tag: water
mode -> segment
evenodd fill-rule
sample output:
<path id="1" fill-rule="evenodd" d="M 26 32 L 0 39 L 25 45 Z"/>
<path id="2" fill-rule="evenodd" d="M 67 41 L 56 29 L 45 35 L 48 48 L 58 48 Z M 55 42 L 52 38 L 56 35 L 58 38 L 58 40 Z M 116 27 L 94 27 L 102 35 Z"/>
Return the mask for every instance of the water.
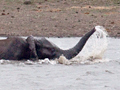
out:
<path id="1" fill-rule="evenodd" d="M 52 62 L 47 59 L 42 61 L 34 62 L 28 61 L 24 62 L 0 60 L 0 90 L 49 90 L 119 90 L 120 88 L 119 82 L 120 82 L 120 56 L 120 39 L 111 38 L 107 38 L 107 42 L 106 43 L 106 39 L 98 39 L 96 42 L 96 39 L 94 40 L 94 37 L 91 37 L 91 41 L 89 41 L 90 45 L 87 45 L 86 44 L 86 49 L 84 48 L 82 52 L 76 57 L 73 59 L 74 63 L 66 65 L 56 63 L 56 61 L 52 61 Z M 78 37 L 74 37 L 76 38 L 47 38 L 63 49 L 67 49 L 73 46 L 78 42 L 80 38 Z M 89 55 L 90 57 L 92 55 L 97 58 L 88 59 Z M 101 51 L 97 57 L 98 50 L 102 50 Z M 96 47 L 93 45 L 98 45 L 101 48 Z M 95 52 L 97 53 L 90 53 L 92 52 L 96 51 Z M 79 61 L 80 59 L 80 62 L 76 62 Z M 93 44 L 93 40 L 94 42 L 94 44 Z M 91 46 L 92 43 L 93 46 Z M 93 49 L 93 51 L 90 50 Z M 106 50 L 105 52 L 103 51 Z M 100 53 L 102 52 L 103 54 Z M 83 57 L 82 59 L 80 58 Z"/>
<path id="2" fill-rule="evenodd" d="M 106 40 L 108 39 L 104 38 L 106 39 L 100 38 L 95 39 L 97 38 L 93 36 L 88 40 L 88 41 L 83 49 L 76 57 L 71 60 L 67 60 L 64 56 L 61 56 L 60 59 L 61 59 L 65 62 L 68 62 L 66 63 L 61 63 L 64 64 L 75 64 L 73 63 L 83 64 L 88 63 L 86 64 L 97 63 L 95 62 L 93 61 L 99 61 L 97 62 L 102 61 L 102 62 L 104 61 L 108 61 L 108 59 L 104 59 L 104 54 L 107 48 L 107 44 L 108 44 Z M 78 43 L 78 41 L 82 38 L 78 37 L 73 37 L 75 38 L 46 38 L 50 41 L 54 43 L 59 47 L 60 47 L 60 48 L 65 50 L 66 49 L 72 48 L 74 45 Z M 47 59 L 41 60 L 39 60 L 35 62 L 33 62 L 29 60 L 25 61 L 26 62 L 20 61 L 4 60 L 0 60 L 0 64 L 21 64 L 19 65 L 24 64 L 28 65 L 35 64 L 50 64 L 55 65 L 53 64 L 58 64 L 60 60 L 58 59 L 54 60 L 50 60 L 46 58 Z"/>
<path id="3" fill-rule="evenodd" d="M 29 60 L 28 60 L 22 64 L 42 64 L 46 63 L 49 64 L 47 63 L 52 64 L 63 64 L 68 65 L 76 63 L 81 64 L 87 64 L 85 63 L 89 64 L 99 62 L 97 63 L 102 62 L 108 61 L 104 59 L 103 60 L 103 56 L 107 48 L 108 43 L 107 40 L 107 33 L 104 27 L 100 26 L 97 26 L 95 27 L 96 31 L 88 40 L 86 44 L 82 50 L 76 57 L 71 60 L 67 60 L 64 56 L 60 56 L 60 58 L 55 60 L 51 60 L 47 59 L 47 58 L 43 60 L 39 60 L 35 62 L 33 62 Z M 69 49 L 73 47 L 79 42 L 80 38 L 79 37 L 77 38 L 60 38 L 62 39 L 54 38 L 47 38 L 48 40 L 57 45 L 62 49 Z M 9 60 L 0 60 L 1 65 L 2 64 L 6 63 L 4 64 L 8 63 L 6 64 L 10 63 L 14 63 L 21 64 L 21 62 L 17 62 Z M 40 37 L 35 37 L 36 39 L 40 39 Z M 3 39 L 7 39 L 4 37 L 0 38 Z M 66 43 L 67 41 L 67 44 L 62 44 L 65 43 Z M 63 45 L 67 45 L 68 46 L 63 46 Z M 27 37 L 22 37 L 25 38 Z M 78 42 L 75 42 L 76 41 Z"/>

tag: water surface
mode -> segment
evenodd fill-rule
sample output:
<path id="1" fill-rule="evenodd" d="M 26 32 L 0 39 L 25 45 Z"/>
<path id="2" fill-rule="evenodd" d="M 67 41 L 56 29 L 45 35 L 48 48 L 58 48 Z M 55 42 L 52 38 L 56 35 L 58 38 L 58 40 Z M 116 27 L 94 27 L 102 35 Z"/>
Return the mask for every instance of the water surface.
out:
<path id="1" fill-rule="evenodd" d="M 120 83 L 120 43 L 120 39 L 110 38 L 108 38 L 108 42 L 107 49 L 104 54 L 101 60 L 104 62 L 96 63 L 83 63 L 85 64 L 80 63 L 72 64 L 73 65 L 55 64 L 46 63 L 34 62 L 34 63 L 29 61 L 25 62 L 16 62 L 0 60 L 0 90 L 119 90 L 120 88 L 119 81 Z M 49 40 L 53 42 L 61 48 L 63 49 L 67 49 L 73 46 L 78 42 L 80 38 L 78 37 L 74 38 L 48 38 Z M 79 54 L 75 59 L 79 59 L 80 55 L 84 55 L 84 51 L 83 54 Z M 102 45 L 98 46 L 101 47 L 101 46 Z M 90 51 L 92 50 L 87 50 Z"/>

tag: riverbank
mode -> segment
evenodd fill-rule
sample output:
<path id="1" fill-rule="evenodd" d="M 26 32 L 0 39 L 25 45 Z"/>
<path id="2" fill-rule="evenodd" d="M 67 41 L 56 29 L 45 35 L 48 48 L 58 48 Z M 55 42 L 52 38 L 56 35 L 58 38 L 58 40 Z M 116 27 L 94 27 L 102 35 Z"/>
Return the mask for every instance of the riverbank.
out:
<path id="1" fill-rule="evenodd" d="M 42 1 L 35 0 L 31 0 L 31 4 L 25 5 L 23 0 L 1 0 L 0 3 L 0 36 L 11 36 L 15 35 L 20 36 L 27 36 L 31 35 L 43 37 L 77 37 L 82 36 L 97 25 L 100 25 L 105 27 L 111 37 L 120 37 L 120 1 L 118 0 L 92 0 L 66 0 L 40 0 Z"/>

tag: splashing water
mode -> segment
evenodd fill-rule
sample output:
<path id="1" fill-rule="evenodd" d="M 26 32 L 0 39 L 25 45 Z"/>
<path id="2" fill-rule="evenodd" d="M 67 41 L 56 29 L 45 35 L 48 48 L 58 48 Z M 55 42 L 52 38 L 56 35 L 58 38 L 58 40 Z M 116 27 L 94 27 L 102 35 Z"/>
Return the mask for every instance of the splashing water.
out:
<path id="1" fill-rule="evenodd" d="M 108 36 L 107 32 L 104 27 L 100 26 L 96 26 L 96 28 L 95 26 L 96 32 L 89 38 L 81 52 L 74 58 L 70 60 L 66 59 L 64 56 L 60 56 L 60 58 L 55 60 L 51 60 L 47 59 L 47 58 L 43 60 L 39 60 L 35 62 L 28 60 L 24 62 L 15 61 L 7 60 L 0 60 L 0 64 L 12 64 L 23 65 L 21 66 L 25 65 L 29 65 L 44 64 L 51 64 L 53 65 L 58 63 L 68 65 L 77 63 L 78 64 L 92 64 L 94 63 L 105 62 L 109 60 L 103 58 L 104 54 L 105 50 L 106 51 L 108 43 L 107 42 L 107 34 Z"/>
<path id="2" fill-rule="evenodd" d="M 68 61 L 65 60 L 67 59 L 63 56 L 62 56 L 58 59 L 59 63 L 66 64 L 68 65 L 68 62 L 70 63 L 69 64 L 74 63 L 86 64 L 90 64 L 102 62 L 106 62 L 110 60 L 104 59 L 103 58 L 104 54 L 107 48 L 108 43 L 107 40 L 107 34 L 108 36 L 106 29 L 102 26 L 97 26 L 95 27 L 96 31 L 89 39 L 84 47 L 78 56 L 69 61 Z"/>

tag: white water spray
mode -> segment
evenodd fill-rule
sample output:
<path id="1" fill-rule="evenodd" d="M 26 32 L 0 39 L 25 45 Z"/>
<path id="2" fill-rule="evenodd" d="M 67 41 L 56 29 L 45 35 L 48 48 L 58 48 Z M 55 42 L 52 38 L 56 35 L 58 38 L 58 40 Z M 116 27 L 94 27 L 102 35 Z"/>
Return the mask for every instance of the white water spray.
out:
<path id="1" fill-rule="evenodd" d="M 33 62 L 29 60 L 23 63 L 19 62 L 17 62 L 17 64 L 22 65 L 32 65 L 36 64 L 34 65 L 39 64 L 51 64 L 53 65 L 58 63 L 62 64 L 69 65 L 74 63 L 87 64 L 102 62 L 106 62 L 107 60 L 103 58 L 104 54 L 105 50 L 106 51 L 108 43 L 107 42 L 107 34 L 108 36 L 107 32 L 104 27 L 100 26 L 95 26 L 96 32 L 89 38 L 81 52 L 76 57 L 71 60 L 66 59 L 64 56 L 60 56 L 60 58 L 55 60 L 43 59 L 45 60 L 38 60 L 37 62 Z M 15 61 L 4 60 L 0 60 L 0 64 L 5 64 L 10 63 L 14 64 L 15 63 L 16 65 Z"/>
<path id="2" fill-rule="evenodd" d="M 107 48 L 108 43 L 107 40 L 107 34 L 108 36 L 106 29 L 102 26 L 95 26 L 96 31 L 90 38 L 87 42 L 83 49 L 80 53 L 80 57 L 79 58 L 80 62 L 84 63 L 88 62 L 86 63 L 90 62 L 89 63 L 93 62 L 91 63 L 99 62 L 103 62 L 106 60 L 104 59 L 103 58 L 104 54 Z"/>
<path id="3" fill-rule="evenodd" d="M 108 36 L 106 29 L 102 26 L 95 26 L 96 32 L 90 37 L 82 50 L 79 55 L 74 58 L 71 60 L 69 60 L 73 63 L 76 63 L 87 64 L 85 63 L 90 64 L 92 63 L 105 62 L 109 60 L 103 59 L 103 57 L 105 52 L 107 48 L 108 43 L 107 40 L 107 34 Z M 62 57 L 64 56 L 61 56 L 59 60 L 57 61 L 61 61 L 60 60 L 64 63 L 62 64 L 66 64 L 63 59 L 62 61 L 61 58 Z M 66 62 L 66 59 L 65 60 Z"/>

